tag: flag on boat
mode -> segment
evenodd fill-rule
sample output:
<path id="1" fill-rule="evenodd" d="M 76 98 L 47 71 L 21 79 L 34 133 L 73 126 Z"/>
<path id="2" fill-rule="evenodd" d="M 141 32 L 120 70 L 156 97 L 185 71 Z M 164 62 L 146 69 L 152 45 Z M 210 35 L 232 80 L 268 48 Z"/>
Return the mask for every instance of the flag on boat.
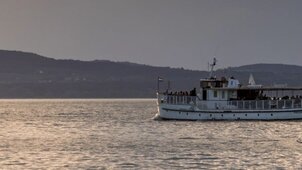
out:
<path id="1" fill-rule="evenodd" d="M 158 81 L 160 82 L 164 81 L 164 79 L 160 77 L 158 77 Z"/>
<path id="2" fill-rule="evenodd" d="M 160 82 L 163 82 L 163 78 L 162 78 L 158 76 L 157 85 L 157 92 L 159 92 L 160 88 Z"/>

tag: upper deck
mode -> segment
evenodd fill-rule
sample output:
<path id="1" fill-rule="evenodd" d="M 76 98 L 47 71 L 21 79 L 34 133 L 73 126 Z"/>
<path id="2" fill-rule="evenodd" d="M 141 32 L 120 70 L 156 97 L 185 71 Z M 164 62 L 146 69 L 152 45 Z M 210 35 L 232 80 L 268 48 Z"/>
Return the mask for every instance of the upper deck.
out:
<path id="1" fill-rule="evenodd" d="M 242 86 L 239 81 L 232 77 L 228 79 L 224 78 L 219 79 L 213 78 L 200 80 L 200 89 L 192 95 L 186 95 L 189 93 L 181 93 L 177 95 L 172 95 L 172 93 L 162 94 L 158 95 L 159 103 L 171 105 L 189 105 L 193 106 L 198 109 L 203 110 L 271 110 L 298 109 L 302 109 L 302 96 L 297 94 L 302 92 L 302 87 L 267 87 L 260 85 L 256 85 L 253 80 L 254 84 L 246 86 Z"/>
<path id="2" fill-rule="evenodd" d="M 275 98 L 271 98 L 263 100 L 235 100 L 221 101 L 217 100 L 209 101 L 210 100 L 206 101 L 201 100 L 198 96 L 180 96 L 172 95 L 158 94 L 158 101 L 160 104 L 175 105 L 190 105 L 195 107 L 193 108 L 197 108 L 200 110 L 218 110 L 222 111 L 241 110 L 249 111 L 258 110 L 273 111 L 295 109 L 302 109 L 302 96 L 286 99 Z M 211 107 L 213 105 L 216 107 Z"/>

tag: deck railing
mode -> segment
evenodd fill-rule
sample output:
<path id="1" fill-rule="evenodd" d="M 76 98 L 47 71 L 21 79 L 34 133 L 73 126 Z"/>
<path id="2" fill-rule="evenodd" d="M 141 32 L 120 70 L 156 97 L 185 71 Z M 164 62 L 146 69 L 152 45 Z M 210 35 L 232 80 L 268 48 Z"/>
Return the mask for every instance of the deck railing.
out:
<path id="1" fill-rule="evenodd" d="M 245 110 L 264 110 L 283 109 L 293 109 L 302 108 L 302 100 L 298 98 L 297 99 L 293 99 L 275 100 L 250 100 L 252 101 L 240 100 L 228 101 L 227 104 L 226 108 L 230 109 Z"/>
<path id="2" fill-rule="evenodd" d="M 196 104 L 196 96 L 192 96 L 176 95 L 159 95 L 159 97 L 158 98 L 160 103 L 173 104 L 177 105 L 188 104 Z"/>
<path id="3" fill-rule="evenodd" d="M 184 105 L 191 104 L 195 105 L 201 109 L 213 109 L 234 110 L 264 110 L 285 109 L 293 109 L 302 108 L 302 99 L 298 98 L 293 99 L 275 100 L 234 100 L 224 101 L 220 100 L 214 101 L 204 101 L 200 99 L 196 96 L 168 95 L 159 94 L 158 97 L 158 102 L 161 103 L 177 105 Z"/>

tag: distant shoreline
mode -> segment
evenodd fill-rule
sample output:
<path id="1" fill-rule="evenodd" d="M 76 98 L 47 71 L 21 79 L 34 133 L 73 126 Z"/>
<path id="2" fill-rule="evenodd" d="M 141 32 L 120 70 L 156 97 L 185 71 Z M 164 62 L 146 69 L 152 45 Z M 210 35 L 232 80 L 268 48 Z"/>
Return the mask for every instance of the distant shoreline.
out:
<path id="1" fill-rule="evenodd" d="M 137 100 L 158 100 L 155 98 L 0 98 L 0 102 L 4 100 L 134 100 L 132 101 Z"/>
<path id="2" fill-rule="evenodd" d="M 199 86 L 199 79 L 208 77 L 209 73 L 206 71 L 195 71 L 178 68 L 164 67 L 158 67 L 140 64 L 125 62 L 114 62 L 106 60 L 91 61 L 69 60 L 59 60 L 45 57 L 32 53 L 13 51 L 0 50 L 0 99 L 88 99 L 95 98 L 100 99 L 123 98 L 156 98 L 157 81 L 158 75 L 164 79 L 160 84 L 160 90 L 166 90 L 169 81 L 172 91 L 188 91 L 195 87 Z M 302 66 L 278 64 L 254 64 L 244 66 L 219 69 L 213 73 L 218 77 L 223 76 L 234 77 L 244 84 L 248 82 L 249 75 L 253 74 L 255 81 L 259 84 L 265 85 L 282 84 L 286 83 L 290 86 L 302 86 Z"/>

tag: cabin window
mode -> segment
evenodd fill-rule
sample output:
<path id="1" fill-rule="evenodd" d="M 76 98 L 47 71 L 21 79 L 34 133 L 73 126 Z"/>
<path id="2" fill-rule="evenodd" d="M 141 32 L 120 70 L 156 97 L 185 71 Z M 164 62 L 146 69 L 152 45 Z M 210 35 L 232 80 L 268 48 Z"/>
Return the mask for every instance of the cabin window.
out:
<path id="1" fill-rule="evenodd" d="M 208 87 L 208 82 L 202 82 L 200 83 L 202 88 L 204 88 Z"/>
<path id="2" fill-rule="evenodd" d="M 217 90 L 213 91 L 215 99 L 217 96 L 217 91 L 215 91 Z"/>
<path id="3" fill-rule="evenodd" d="M 225 91 L 222 91 L 222 99 L 226 98 L 225 97 Z"/>

